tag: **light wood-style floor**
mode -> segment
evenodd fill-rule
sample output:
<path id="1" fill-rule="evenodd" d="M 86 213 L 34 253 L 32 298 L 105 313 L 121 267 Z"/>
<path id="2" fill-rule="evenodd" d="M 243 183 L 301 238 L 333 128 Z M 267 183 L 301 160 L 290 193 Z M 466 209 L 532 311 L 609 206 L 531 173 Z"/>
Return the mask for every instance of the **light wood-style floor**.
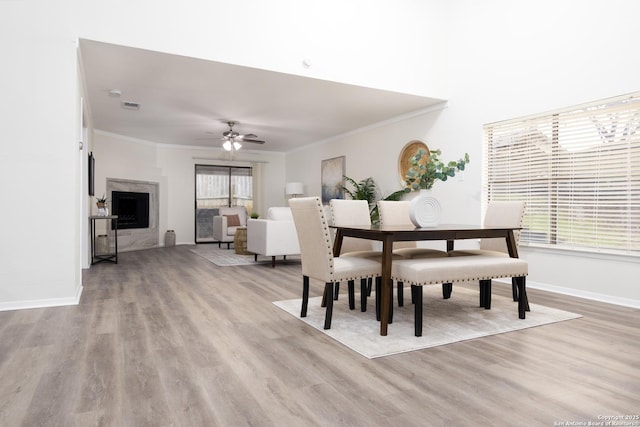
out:
<path id="1" fill-rule="evenodd" d="M 599 416 L 640 414 L 640 310 L 609 305 L 530 289 L 530 301 L 583 314 L 580 319 L 372 360 L 367 359 L 307 326 L 274 306 L 273 301 L 301 297 L 300 264 L 219 267 L 191 253 L 187 245 L 120 254 L 119 265 L 101 264 L 84 273 L 84 292 L 79 306 L 0 312 L 0 426 L 388 426 L 553 426 L 555 422 L 597 421 Z M 511 289 L 496 282 L 493 293 L 508 295 Z M 312 281 L 312 295 L 319 295 L 323 285 Z M 337 303 L 347 304 L 346 294 Z"/>

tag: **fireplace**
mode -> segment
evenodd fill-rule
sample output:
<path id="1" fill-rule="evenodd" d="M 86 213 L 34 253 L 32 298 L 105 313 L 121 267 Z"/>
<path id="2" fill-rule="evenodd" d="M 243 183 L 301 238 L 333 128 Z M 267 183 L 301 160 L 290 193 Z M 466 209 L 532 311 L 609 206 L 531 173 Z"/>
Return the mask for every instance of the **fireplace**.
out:
<path id="1" fill-rule="evenodd" d="M 126 179 L 106 178 L 106 193 L 109 197 L 111 202 L 111 213 L 119 215 L 118 229 L 118 251 L 122 252 L 159 247 L 159 184 L 155 182 L 130 180 Z M 143 228 L 134 228 L 142 225 L 133 225 L 137 220 L 127 218 L 130 214 L 123 209 L 119 200 L 119 193 L 136 199 L 135 195 L 141 193 L 145 194 L 144 198 L 148 200 L 143 203 L 143 210 L 147 208 L 146 215 L 142 215 L 146 224 Z M 124 203 L 137 210 L 139 202 L 130 199 Z M 109 226 L 106 234 L 113 235 L 114 231 Z M 130 222 L 126 227 L 124 222 Z"/>
<path id="2" fill-rule="evenodd" d="M 136 229 L 149 228 L 149 193 L 122 191 L 112 191 L 112 211 L 114 215 L 118 215 L 118 229 Z"/>

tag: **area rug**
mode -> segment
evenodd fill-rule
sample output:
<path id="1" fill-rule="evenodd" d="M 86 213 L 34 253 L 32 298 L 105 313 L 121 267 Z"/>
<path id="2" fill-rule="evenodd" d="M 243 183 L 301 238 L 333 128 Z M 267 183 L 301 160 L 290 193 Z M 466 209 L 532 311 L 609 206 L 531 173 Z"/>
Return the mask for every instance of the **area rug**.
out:
<path id="1" fill-rule="evenodd" d="M 581 315 L 530 303 L 531 311 L 526 313 L 526 319 L 518 319 L 517 303 L 509 298 L 493 295 L 491 310 L 479 309 L 479 297 L 477 288 L 470 288 L 455 285 L 451 299 L 442 299 L 441 287 L 437 286 L 428 286 L 423 289 L 424 306 L 423 311 L 423 337 L 414 337 L 414 311 L 409 299 L 410 289 L 404 289 L 405 303 L 403 307 L 394 306 L 393 323 L 388 325 L 388 336 L 379 336 L 379 323 L 375 318 L 375 299 L 373 295 L 368 299 L 367 312 L 360 312 L 359 295 L 356 296 L 356 310 L 349 310 L 347 294 L 341 294 L 339 300 L 334 301 L 334 306 L 331 329 L 323 330 L 325 309 L 320 307 L 321 297 L 310 298 L 307 317 L 300 319 L 301 300 L 297 299 L 273 302 L 276 306 L 362 355 L 370 359 L 447 344 L 579 318 Z"/>
<path id="2" fill-rule="evenodd" d="M 226 243 L 222 248 L 218 248 L 217 244 L 201 244 L 190 250 L 192 252 L 204 258 L 218 266 L 239 266 L 248 265 L 271 264 L 271 257 L 259 256 L 257 261 L 254 260 L 254 254 L 246 255 L 236 254 L 233 248 L 229 249 L 226 249 Z M 285 262 L 300 262 L 299 256 L 287 256 L 287 260 L 283 261 L 282 257 L 277 257 L 276 265 Z"/>

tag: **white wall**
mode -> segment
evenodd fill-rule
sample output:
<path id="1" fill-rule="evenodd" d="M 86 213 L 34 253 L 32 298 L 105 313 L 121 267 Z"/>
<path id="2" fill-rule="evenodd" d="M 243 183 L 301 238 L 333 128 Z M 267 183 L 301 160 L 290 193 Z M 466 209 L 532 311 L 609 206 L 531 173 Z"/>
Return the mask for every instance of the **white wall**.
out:
<path id="1" fill-rule="evenodd" d="M 2 209 L 3 237 L 0 252 L 0 309 L 76 302 L 81 288 L 81 203 L 91 203 L 82 188 L 83 171 L 78 151 L 80 94 L 75 40 L 84 38 L 354 84 L 451 100 L 446 109 L 426 118 L 426 124 L 410 121 L 371 131 L 366 142 L 353 135 L 344 138 L 356 146 L 344 151 L 337 140 L 309 149 L 316 157 L 294 152 L 286 162 L 291 171 L 270 170 L 279 179 L 307 181 L 300 171 L 307 170 L 319 177 L 319 159 L 347 154 L 347 173 L 355 177 L 372 175 L 390 192 L 394 185 L 398 147 L 416 137 L 444 150 L 445 158 L 469 150 L 473 162 L 463 182 L 446 184 L 459 187 L 468 199 L 443 199 L 449 205 L 475 209 L 446 209 L 456 218 L 479 217 L 480 140 L 481 124 L 637 90 L 638 59 L 632 43 L 639 39 L 635 20 L 640 4 L 632 0 L 589 1 L 545 0 L 528 4 L 506 1 L 435 0 L 357 1 L 240 0 L 232 2 L 191 0 L 168 2 L 114 0 L 109 2 L 31 0 L 27 1 L 0 1 L 0 48 L 4 65 L 0 71 L 1 111 L 0 193 L 4 199 L 19 201 L 19 209 Z M 640 299 L 626 278 L 637 275 L 636 263 L 631 275 L 611 277 L 607 288 L 588 277 L 588 270 L 574 279 L 573 289 L 595 288 L 616 297 Z M 158 164 L 149 165 L 149 176 L 170 166 L 162 164 L 163 156 L 156 152 Z M 270 187 L 266 205 L 281 196 L 281 189 Z M 569 265 L 578 273 L 585 260 L 575 257 Z M 182 213 L 168 210 L 167 227 Z M 359 163 L 376 165 L 375 173 L 368 173 Z M 303 58 L 311 59 L 311 69 L 302 67 Z M 544 256 L 554 266 L 554 258 Z"/>
<path id="2" fill-rule="evenodd" d="M 640 90 L 640 57 L 633 54 L 635 41 L 640 40 L 636 17 L 640 15 L 640 2 L 622 0 L 577 2 L 543 0 L 523 7 L 506 0 L 494 0 L 480 3 L 468 0 L 453 3 L 451 16 L 455 16 L 450 29 L 449 74 L 452 82 L 447 113 L 437 127 L 440 133 L 447 133 L 456 141 L 475 141 L 474 158 L 480 157 L 479 135 L 483 124 L 560 108 Z M 633 258 L 584 255 L 523 248 L 520 255 L 530 261 L 530 286 L 553 287 L 560 291 L 625 304 L 640 305 L 640 287 L 631 279 L 640 273 L 640 263 Z M 473 169 L 469 174 L 479 180 L 480 169 Z"/>
<path id="3" fill-rule="evenodd" d="M 73 13 L 67 5 L 44 1 L 16 2 L 0 2 L 0 50 L 3 64 L 0 73 L 0 91 L 2 95 L 0 129 L 1 146 L 0 157 L 0 192 L 3 201 L 0 216 L 3 230 L 0 248 L 0 310 L 75 303 L 81 290 L 80 265 L 80 206 L 81 198 L 79 182 L 81 174 L 79 159 L 79 94 L 75 37 L 72 22 Z"/>
<path id="4" fill-rule="evenodd" d="M 74 303 L 81 293 L 81 268 L 86 265 L 87 256 L 80 242 L 86 237 L 85 215 L 94 202 L 88 198 L 82 183 L 87 174 L 77 147 L 80 139 L 79 104 L 81 89 L 78 78 L 76 44 L 78 37 L 349 83 L 434 97 L 445 97 L 443 25 L 440 2 L 361 0 L 346 3 L 336 0 L 321 2 L 282 0 L 269 1 L 245 0 L 231 2 L 190 0 L 169 2 L 115 0 L 110 2 L 29 0 L 25 1 L 0 1 L 0 49 L 3 61 L 0 77 L 2 94 L 0 132 L 2 147 L 0 158 L 0 190 L 4 199 L 18 201 L 19 209 L 2 209 L 3 237 L 0 252 L 0 309 Z M 267 186 L 265 204 L 283 204 L 282 189 Z M 280 185 L 285 173 L 282 169 L 270 171 Z M 304 58 L 310 59 L 313 67 L 306 69 L 301 65 Z M 169 212 L 168 225 L 178 213 Z"/>
<path id="5" fill-rule="evenodd" d="M 379 188 L 381 197 L 402 189 L 402 178 L 399 173 L 398 158 L 404 146 L 412 140 L 422 140 L 432 149 L 443 148 L 442 160 L 457 160 L 463 156 L 468 147 L 461 145 L 449 144 L 446 138 L 432 137 L 434 127 L 446 112 L 446 104 L 442 104 L 419 114 L 398 118 L 339 137 L 287 154 L 287 180 L 304 182 L 307 195 L 321 196 L 321 160 L 344 155 L 346 159 L 346 175 L 358 181 L 372 176 Z M 477 182 L 473 182 L 466 179 L 468 171 L 444 183 L 437 183 L 433 189 L 434 196 L 444 198 L 451 192 L 464 195 L 443 205 L 443 216 L 450 223 L 472 221 L 476 217 L 470 217 L 469 207 L 475 208 L 475 202 L 479 198 Z M 468 170 L 480 169 L 481 163 L 479 157 L 474 157 L 468 166 Z M 415 194 L 408 194 L 406 198 L 411 198 Z"/>
<path id="6" fill-rule="evenodd" d="M 153 182 L 159 183 L 159 241 L 162 246 L 166 229 L 172 229 L 176 232 L 176 244 L 193 244 L 195 240 L 194 235 L 194 177 L 196 164 L 234 164 L 228 160 L 228 153 L 216 148 L 209 149 L 167 145 L 96 131 L 94 138 L 94 154 L 96 158 L 96 195 L 102 195 L 105 190 L 107 178 L 112 178 Z M 255 208 L 260 213 L 266 212 L 267 206 L 284 206 L 284 154 L 280 153 L 265 154 L 247 150 L 242 150 L 234 155 L 235 164 L 248 166 L 258 161 L 265 177 L 262 181 L 263 205 Z"/>
<path id="7" fill-rule="evenodd" d="M 539 1 L 526 6 L 522 3 L 505 0 L 483 1 L 459 0 L 450 3 L 448 34 L 448 101 L 446 109 L 327 142 L 287 155 L 288 180 L 302 179 L 305 170 L 314 171 L 307 183 L 316 195 L 320 193 L 320 159 L 346 155 L 347 175 L 357 179 L 373 176 L 385 190 L 393 191 L 397 159 L 403 144 L 412 139 L 421 139 L 431 147 L 442 148 L 444 160 L 456 159 L 467 150 L 472 158 L 462 181 L 439 183 L 434 187 L 448 222 L 479 222 L 481 217 L 482 129 L 483 124 L 554 109 L 640 90 L 640 56 L 633 54 L 635 41 L 640 40 L 640 30 L 635 21 L 640 14 L 640 2 L 626 0 L 577 2 L 565 1 Z M 529 286 L 640 307 L 640 288 L 633 279 L 640 273 L 640 263 L 634 258 L 550 251 L 521 247 L 521 256 L 530 261 Z"/>

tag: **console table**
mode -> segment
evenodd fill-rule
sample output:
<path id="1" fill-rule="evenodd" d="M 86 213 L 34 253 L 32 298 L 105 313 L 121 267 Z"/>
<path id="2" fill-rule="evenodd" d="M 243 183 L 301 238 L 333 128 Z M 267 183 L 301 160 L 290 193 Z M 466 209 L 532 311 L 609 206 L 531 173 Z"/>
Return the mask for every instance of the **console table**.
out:
<path id="1" fill-rule="evenodd" d="M 111 262 L 117 264 L 118 252 L 117 234 L 118 228 L 118 215 L 112 215 L 98 216 L 89 216 L 91 232 L 91 266 L 100 262 Z M 96 220 L 113 220 L 112 222 L 113 226 L 115 243 L 114 252 L 103 254 L 96 254 L 96 228 L 95 224 Z"/>

